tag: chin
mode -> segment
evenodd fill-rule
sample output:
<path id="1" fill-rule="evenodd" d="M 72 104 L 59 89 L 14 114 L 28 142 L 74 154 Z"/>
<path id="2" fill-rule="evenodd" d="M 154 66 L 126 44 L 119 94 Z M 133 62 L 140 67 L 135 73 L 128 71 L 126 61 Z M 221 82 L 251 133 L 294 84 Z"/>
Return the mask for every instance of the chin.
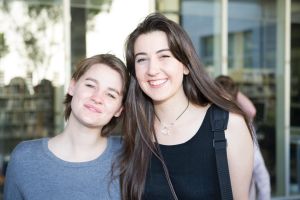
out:
<path id="1" fill-rule="evenodd" d="M 102 126 L 99 124 L 99 120 L 96 122 L 95 120 L 83 119 L 81 122 L 84 126 L 94 128 Z"/>
<path id="2" fill-rule="evenodd" d="M 153 102 L 162 102 L 167 100 L 169 98 L 165 97 L 152 96 L 148 96 L 152 99 Z"/>
<path id="3" fill-rule="evenodd" d="M 89 123 L 85 123 L 84 126 L 85 126 L 92 129 L 100 129 L 101 127 L 101 125 L 97 124 Z"/>

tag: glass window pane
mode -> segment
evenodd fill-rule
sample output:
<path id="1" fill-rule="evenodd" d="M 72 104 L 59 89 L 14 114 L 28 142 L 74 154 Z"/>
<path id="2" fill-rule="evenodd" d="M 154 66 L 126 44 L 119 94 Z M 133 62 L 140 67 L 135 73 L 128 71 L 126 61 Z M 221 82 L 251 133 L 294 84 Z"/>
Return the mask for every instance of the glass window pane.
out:
<path id="1" fill-rule="evenodd" d="M 290 183 L 291 187 L 290 189 L 292 194 L 300 194 L 300 86 L 299 88 L 300 82 L 300 23 L 300 1 L 293 0 L 291 6 L 292 10 L 291 17 L 291 84 L 291 106 L 290 110 L 291 130 L 291 142 L 290 153 L 291 159 L 290 168 L 291 166 Z"/>
<path id="2" fill-rule="evenodd" d="M 3 184 L 6 166 L 11 152 L 16 145 L 23 140 L 52 136 L 62 130 L 63 126 L 63 88 L 65 76 L 64 61 L 63 17 L 62 2 L 58 0 L 54 1 L 2 1 L 0 4 L 0 104 L 0 200 L 3 188 Z"/>
<path id="3" fill-rule="evenodd" d="M 291 88 L 293 88 L 291 91 L 291 126 L 298 127 L 300 127 L 300 86 L 299 88 L 300 82 L 300 29 L 300 2 L 298 1 L 292 1 L 292 8 L 295 8 L 292 10 L 291 39 Z"/>
<path id="4" fill-rule="evenodd" d="M 202 62 L 210 73 L 214 73 L 214 67 L 220 67 L 220 58 L 218 49 L 220 49 L 219 39 L 220 33 L 220 21 L 218 20 L 220 15 L 220 5 L 219 1 L 213 1 L 201 0 L 197 1 L 189 0 L 184 0 L 182 2 L 181 13 L 182 11 L 181 20 L 181 24 L 188 33 Z"/>
<path id="5" fill-rule="evenodd" d="M 252 100 L 256 107 L 257 112 L 255 119 L 255 123 L 258 139 L 266 165 L 271 176 L 272 192 L 276 192 L 275 184 L 276 178 L 275 153 L 275 139 L 276 135 L 275 128 L 275 82 L 276 60 L 276 32 L 277 28 L 276 23 L 276 1 L 252 0 L 247 1 L 229 0 L 228 9 L 228 67 L 229 75 L 238 83 L 240 90 Z"/>

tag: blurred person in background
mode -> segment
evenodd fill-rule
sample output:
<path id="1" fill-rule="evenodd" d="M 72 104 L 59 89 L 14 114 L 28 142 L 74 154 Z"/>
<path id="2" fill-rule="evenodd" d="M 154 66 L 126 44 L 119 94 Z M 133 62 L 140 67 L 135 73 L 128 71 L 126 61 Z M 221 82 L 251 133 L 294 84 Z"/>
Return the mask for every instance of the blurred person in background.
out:
<path id="1" fill-rule="evenodd" d="M 250 193 L 249 200 L 267 200 L 271 199 L 271 193 L 270 176 L 268 171 L 265 165 L 265 163 L 258 145 L 257 142 L 254 148 L 254 165 L 253 170 L 252 181 L 250 189 Z M 233 99 L 235 99 L 237 103 L 240 107 L 245 113 L 251 121 L 255 121 L 254 120 L 256 113 L 256 109 L 254 105 L 250 99 L 238 89 L 238 87 L 234 80 L 230 77 L 225 75 L 221 75 L 216 77 L 215 81 L 217 84 L 231 95 Z"/>

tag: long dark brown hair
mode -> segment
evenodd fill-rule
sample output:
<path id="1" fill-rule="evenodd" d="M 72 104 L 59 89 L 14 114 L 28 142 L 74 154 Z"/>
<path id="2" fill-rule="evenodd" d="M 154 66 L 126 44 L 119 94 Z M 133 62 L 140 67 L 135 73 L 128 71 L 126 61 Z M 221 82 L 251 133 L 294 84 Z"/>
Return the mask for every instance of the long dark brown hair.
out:
<path id="1" fill-rule="evenodd" d="M 154 107 L 152 101 L 141 89 L 137 81 L 135 71 L 135 66 L 134 45 L 136 40 L 140 35 L 150 33 L 154 31 L 163 31 L 167 36 L 168 44 L 171 52 L 177 60 L 184 64 L 188 69 L 190 73 L 183 78 L 183 86 L 185 94 L 191 103 L 204 106 L 210 103 L 215 104 L 228 111 L 238 113 L 245 116 L 239 107 L 235 103 L 231 101 L 229 95 L 218 87 L 204 69 L 189 37 L 182 27 L 158 13 L 154 13 L 147 16 L 128 37 L 125 45 L 126 61 L 127 67 L 131 76 L 129 89 L 125 105 L 126 110 L 123 124 L 124 144 L 123 151 L 120 160 L 121 164 L 120 168 L 122 197 L 123 200 L 140 200 L 143 194 L 148 166 L 152 154 L 158 156 L 157 149 L 152 140 L 155 134 L 154 125 Z"/>

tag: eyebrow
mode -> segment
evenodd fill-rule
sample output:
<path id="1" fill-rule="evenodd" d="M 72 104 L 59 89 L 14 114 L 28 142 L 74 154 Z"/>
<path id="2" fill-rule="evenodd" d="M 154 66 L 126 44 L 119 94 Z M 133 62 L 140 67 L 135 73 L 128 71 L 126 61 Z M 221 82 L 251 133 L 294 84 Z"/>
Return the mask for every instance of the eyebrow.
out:
<path id="1" fill-rule="evenodd" d="M 114 92 L 119 95 L 121 95 L 119 91 L 117 89 L 110 87 L 108 87 L 108 90 Z M 98 80 L 97 80 L 93 78 L 87 77 L 89 78 L 84 79 L 90 81 L 91 81 L 97 84 L 99 84 Z"/>
<path id="2" fill-rule="evenodd" d="M 166 51 L 170 51 L 169 47 L 168 49 L 162 49 L 157 51 L 156 53 L 160 53 Z"/>
<path id="3" fill-rule="evenodd" d="M 109 87 L 108 90 L 109 90 L 116 93 L 116 94 L 120 96 L 121 95 L 119 91 L 114 88 Z"/>
<path id="4" fill-rule="evenodd" d="M 155 54 L 160 53 L 166 51 L 170 51 L 170 49 L 168 48 L 166 49 L 161 49 L 155 52 L 157 53 Z M 134 55 L 134 57 L 136 57 L 140 55 L 146 55 L 146 53 L 144 52 L 140 52 Z"/>

